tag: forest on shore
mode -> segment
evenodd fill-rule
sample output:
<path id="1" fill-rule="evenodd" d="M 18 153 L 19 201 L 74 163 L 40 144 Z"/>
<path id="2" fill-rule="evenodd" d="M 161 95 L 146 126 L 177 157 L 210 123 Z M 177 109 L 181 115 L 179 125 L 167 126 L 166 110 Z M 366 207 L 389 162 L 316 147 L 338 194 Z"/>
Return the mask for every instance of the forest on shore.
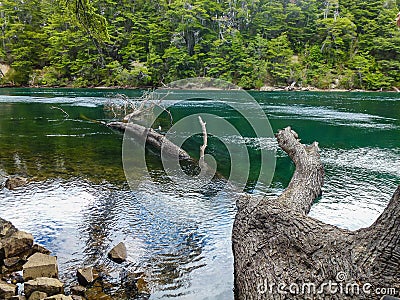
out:
<path id="1" fill-rule="evenodd" d="M 395 19 L 400 7 L 400 0 L 227 0 L 156 0 L 1 0 L 0 5 L 0 62 L 4 67 L 0 75 L 0 84 L 15 86 L 61 86 L 84 87 L 104 86 L 133 87 L 156 87 L 183 78 L 203 76 L 227 80 L 247 89 L 256 89 L 266 86 L 287 86 L 292 84 L 301 87 L 380 90 L 392 90 L 400 87 L 400 30 L 396 25 Z"/>

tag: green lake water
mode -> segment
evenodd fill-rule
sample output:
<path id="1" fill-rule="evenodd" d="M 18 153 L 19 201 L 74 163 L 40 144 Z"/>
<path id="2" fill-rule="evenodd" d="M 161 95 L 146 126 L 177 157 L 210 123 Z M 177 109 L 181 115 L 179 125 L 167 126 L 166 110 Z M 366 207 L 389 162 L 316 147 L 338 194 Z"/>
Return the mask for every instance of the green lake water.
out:
<path id="1" fill-rule="evenodd" d="M 121 94 L 136 98 L 143 92 L 136 90 L 83 89 L 0 89 L 0 184 L 7 176 L 17 174 L 31 178 L 30 185 L 12 191 L 2 188 L 0 192 L 0 217 L 12 221 L 18 228 L 32 233 L 36 241 L 50 249 L 58 256 L 61 278 L 68 283 L 73 283 L 76 269 L 85 265 L 94 265 L 108 272 L 111 281 L 119 282 L 126 272 L 143 272 L 153 299 L 165 298 L 184 299 L 233 299 L 233 262 L 230 237 L 235 211 L 235 199 L 228 193 L 213 194 L 188 190 L 177 192 L 172 188 L 158 189 L 161 165 L 157 156 L 148 152 L 146 159 L 150 174 L 136 189 L 131 190 L 126 181 L 122 160 L 122 134 L 93 121 L 110 121 L 114 117 L 104 110 L 104 104 Z M 297 131 L 304 144 L 318 140 L 326 173 L 322 197 L 313 206 L 310 215 L 325 222 L 353 230 L 371 225 L 383 210 L 400 181 L 400 93 L 384 93 L 250 92 L 268 118 L 274 132 L 289 125 Z M 289 181 L 295 167 L 271 138 L 257 137 L 228 105 L 202 99 L 192 99 L 169 108 L 176 121 L 190 114 L 205 113 L 218 115 L 239 127 L 241 135 L 226 135 L 221 142 L 211 137 L 208 151 L 220 163 L 218 170 L 222 176 L 229 176 L 230 163 L 223 144 L 238 143 L 245 137 L 252 163 L 246 192 L 278 195 Z M 276 167 L 271 185 L 256 185 L 260 149 L 275 149 Z M 117 266 L 107 259 L 107 251 L 120 241 L 124 241 L 128 250 L 128 263 Z M 195 137 L 185 144 L 186 150 L 195 156 L 202 141 L 200 137 Z M 159 121 L 162 132 L 169 121 L 165 114 Z"/>

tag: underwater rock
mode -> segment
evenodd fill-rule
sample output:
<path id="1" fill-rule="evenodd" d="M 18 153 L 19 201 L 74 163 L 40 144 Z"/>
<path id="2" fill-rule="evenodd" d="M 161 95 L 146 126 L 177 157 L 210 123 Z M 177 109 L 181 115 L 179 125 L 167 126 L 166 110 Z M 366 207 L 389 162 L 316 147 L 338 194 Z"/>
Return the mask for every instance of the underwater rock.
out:
<path id="1" fill-rule="evenodd" d="M 70 287 L 70 291 L 74 297 L 74 295 L 77 296 L 84 296 L 85 294 L 86 288 L 83 286 L 79 285 L 75 285 L 75 286 Z"/>
<path id="2" fill-rule="evenodd" d="M 5 182 L 5 187 L 10 190 L 13 190 L 19 187 L 25 186 L 28 182 L 28 179 L 23 177 L 17 176 L 12 176 L 14 177 L 9 177 Z"/>
<path id="3" fill-rule="evenodd" d="M 88 288 L 85 292 L 85 298 L 89 300 L 112 300 L 111 296 L 107 295 L 108 294 L 104 293 L 103 288 L 100 282 L 96 282 L 93 286 L 94 287 Z"/>

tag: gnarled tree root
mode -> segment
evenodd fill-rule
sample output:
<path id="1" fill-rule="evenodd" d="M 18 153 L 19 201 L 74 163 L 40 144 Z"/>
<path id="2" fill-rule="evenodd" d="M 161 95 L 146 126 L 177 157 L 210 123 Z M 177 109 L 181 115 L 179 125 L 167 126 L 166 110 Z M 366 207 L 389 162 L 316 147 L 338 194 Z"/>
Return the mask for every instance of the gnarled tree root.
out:
<path id="1" fill-rule="evenodd" d="M 399 298 L 400 286 L 400 185 L 397 189 L 385 210 L 375 223 L 368 228 L 352 231 L 342 229 L 319 221 L 307 216 L 313 202 L 321 193 L 324 173 L 318 152 L 318 143 L 307 146 L 301 144 L 296 133 L 289 127 L 278 132 L 276 137 L 281 148 L 289 155 L 296 165 L 296 169 L 291 181 L 281 196 L 276 199 L 247 197 L 237 200 L 238 211 L 234 223 L 232 237 L 233 244 L 235 281 L 234 285 L 235 299 L 380 299 L 383 295 L 396 293 Z"/>

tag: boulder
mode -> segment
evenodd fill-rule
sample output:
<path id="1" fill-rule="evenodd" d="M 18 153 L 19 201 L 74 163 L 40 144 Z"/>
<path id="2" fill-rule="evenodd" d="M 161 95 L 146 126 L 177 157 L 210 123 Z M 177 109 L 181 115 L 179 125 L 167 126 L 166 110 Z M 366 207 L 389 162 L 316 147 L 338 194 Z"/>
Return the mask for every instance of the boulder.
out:
<path id="1" fill-rule="evenodd" d="M 137 290 L 139 294 L 149 294 L 150 292 L 150 290 L 148 284 L 143 277 L 139 277 L 136 283 Z"/>
<path id="2" fill-rule="evenodd" d="M 96 291 L 93 289 L 89 289 L 85 294 L 86 299 L 89 300 L 112 300 L 112 297 L 108 295 L 101 291 Z"/>
<path id="3" fill-rule="evenodd" d="M 77 295 L 71 295 L 72 299 L 75 300 L 85 300 L 85 298 L 81 296 Z"/>
<path id="4" fill-rule="evenodd" d="M 79 269 L 77 271 L 77 277 L 79 284 L 83 286 L 87 286 L 95 281 L 95 276 L 93 272 L 93 267 L 85 267 L 87 268 Z"/>
<path id="5" fill-rule="evenodd" d="M 15 257 L 31 248 L 33 244 L 33 236 L 30 234 L 23 231 L 17 231 L 12 234 L 4 239 L 0 240 L 0 259 Z"/>
<path id="6" fill-rule="evenodd" d="M 41 300 L 47 297 L 48 295 L 46 293 L 39 291 L 34 291 L 30 296 L 28 299 L 29 300 Z"/>
<path id="7" fill-rule="evenodd" d="M 11 235 L 15 232 L 18 231 L 12 223 L 1 218 L 0 219 L 0 240 L 3 238 L 7 237 Z"/>
<path id="8" fill-rule="evenodd" d="M 25 186 L 28 182 L 27 178 L 25 178 L 18 176 L 14 176 L 9 178 L 8 178 L 5 183 L 5 187 L 10 190 L 14 190 L 16 188 L 20 187 Z"/>
<path id="9" fill-rule="evenodd" d="M 80 285 L 75 285 L 77 286 L 73 286 L 70 288 L 70 292 L 72 293 L 72 295 L 80 296 L 84 296 L 85 294 L 86 288 Z"/>
<path id="10" fill-rule="evenodd" d="M 31 249 L 33 251 L 34 251 L 32 254 L 39 252 L 40 253 L 49 255 L 50 253 L 51 255 L 51 251 L 42 246 L 38 244 L 34 244 Z"/>
<path id="11" fill-rule="evenodd" d="M 18 256 L 22 257 L 20 258 L 26 261 L 29 257 L 36 253 L 40 253 L 49 255 L 52 252 L 42 246 L 37 244 L 34 244 L 31 248 L 25 251 Z"/>
<path id="12" fill-rule="evenodd" d="M 125 244 L 122 242 L 121 242 L 113 248 L 108 254 L 108 257 L 112 260 L 117 263 L 121 263 L 127 260 L 127 250 Z"/>
<path id="13" fill-rule="evenodd" d="M 24 287 L 24 291 L 26 296 L 28 297 L 35 291 L 40 291 L 45 293 L 50 296 L 60 294 L 62 294 L 64 289 L 64 285 L 60 280 L 53 278 L 39 277 L 35 279 L 25 282 Z"/>
<path id="14" fill-rule="evenodd" d="M 16 295 L 17 290 L 17 286 L 12 284 L 8 284 L 0 281 L 0 299 L 11 299 L 12 297 Z"/>
<path id="15" fill-rule="evenodd" d="M 56 257 L 44 254 L 38 252 L 33 254 L 23 266 L 23 275 L 25 280 L 34 279 L 39 277 L 43 277 L 58 278 L 58 270 L 57 261 Z"/>
<path id="16" fill-rule="evenodd" d="M 8 269 L 11 269 L 18 265 L 21 261 L 21 258 L 19 257 L 12 257 L 10 258 L 4 259 L 4 263 L 3 261 L 4 266 Z"/>
<path id="17" fill-rule="evenodd" d="M 95 282 L 93 286 L 89 288 L 85 291 L 85 298 L 89 300 L 112 300 L 112 298 L 108 295 L 105 293 L 104 293 L 102 285 L 100 282 Z"/>
<path id="18" fill-rule="evenodd" d="M 129 299 L 133 299 L 137 297 L 139 292 L 138 289 L 137 283 L 138 279 L 137 274 L 133 273 L 126 273 L 121 279 L 121 284 L 126 294 L 126 295 Z"/>

